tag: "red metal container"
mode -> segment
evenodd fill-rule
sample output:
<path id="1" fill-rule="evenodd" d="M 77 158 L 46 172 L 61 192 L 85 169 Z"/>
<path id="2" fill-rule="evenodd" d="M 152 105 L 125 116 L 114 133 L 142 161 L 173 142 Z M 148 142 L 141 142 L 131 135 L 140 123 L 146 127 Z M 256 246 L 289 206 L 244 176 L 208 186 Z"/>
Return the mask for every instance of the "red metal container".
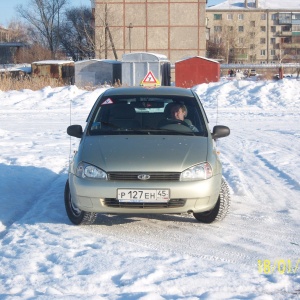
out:
<path id="1" fill-rule="evenodd" d="M 175 63 L 175 85 L 178 87 L 190 88 L 201 83 L 218 82 L 220 78 L 220 66 L 219 62 L 203 57 L 198 56 L 194 57 L 179 61 Z"/>

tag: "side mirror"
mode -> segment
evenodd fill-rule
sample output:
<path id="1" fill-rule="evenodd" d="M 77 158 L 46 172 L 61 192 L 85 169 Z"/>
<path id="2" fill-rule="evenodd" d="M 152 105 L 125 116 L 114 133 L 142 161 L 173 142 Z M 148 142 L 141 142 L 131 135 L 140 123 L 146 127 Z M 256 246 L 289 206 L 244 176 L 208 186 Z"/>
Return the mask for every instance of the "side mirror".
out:
<path id="1" fill-rule="evenodd" d="M 230 133 L 230 129 L 226 126 L 220 125 L 216 125 L 218 126 L 214 126 L 212 134 L 212 138 L 215 140 L 216 139 L 228 136 Z"/>
<path id="2" fill-rule="evenodd" d="M 78 137 L 76 138 L 81 138 L 83 134 L 82 126 L 80 125 L 72 125 L 67 128 L 67 134 L 71 136 Z"/>

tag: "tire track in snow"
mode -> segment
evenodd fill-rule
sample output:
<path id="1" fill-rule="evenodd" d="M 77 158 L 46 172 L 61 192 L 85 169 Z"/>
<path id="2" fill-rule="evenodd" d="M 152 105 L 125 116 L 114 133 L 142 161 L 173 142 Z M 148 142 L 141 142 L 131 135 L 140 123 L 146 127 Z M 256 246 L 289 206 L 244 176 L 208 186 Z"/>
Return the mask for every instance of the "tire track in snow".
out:
<path id="1" fill-rule="evenodd" d="M 299 247 L 291 244 L 297 239 L 293 232 L 290 232 L 285 228 L 274 226 L 274 221 L 264 217 L 258 222 L 253 223 L 253 217 L 247 218 L 241 217 L 233 213 L 227 216 L 227 218 L 221 222 L 209 225 L 198 223 L 191 215 L 151 215 L 139 216 L 121 215 L 117 216 L 113 215 L 99 215 L 95 225 L 82 228 L 88 235 L 92 232 L 103 237 L 111 237 L 134 244 L 137 249 L 149 249 L 161 252 L 179 253 L 182 255 L 190 255 L 200 260 L 224 262 L 237 266 L 246 265 L 255 265 L 258 258 L 265 257 L 266 251 L 275 255 L 280 255 L 286 252 L 286 244 L 280 244 L 274 245 L 273 237 L 281 238 L 289 242 L 295 254 Z"/>
<path id="2" fill-rule="evenodd" d="M 254 270 L 258 259 L 264 259 L 267 253 L 275 257 L 279 257 L 287 253 L 287 244 L 289 248 L 288 252 L 296 257 L 299 249 L 299 236 L 288 226 L 281 226 L 292 222 L 290 212 L 281 215 L 280 209 L 284 207 L 291 208 L 290 202 L 286 205 L 284 201 L 289 201 L 289 195 L 282 203 L 281 199 L 273 200 L 275 196 L 281 194 L 274 188 L 269 187 L 278 180 L 261 159 L 257 155 L 257 151 L 266 148 L 274 148 L 274 146 L 266 145 L 261 137 L 243 138 L 243 134 L 239 134 L 239 140 L 232 137 L 229 141 L 224 139 L 224 145 L 220 159 L 223 163 L 224 176 L 228 183 L 232 192 L 232 202 L 231 209 L 227 217 L 221 222 L 209 225 L 201 224 L 195 221 L 192 216 L 176 216 L 168 215 L 158 216 L 154 215 L 148 216 L 99 216 L 96 225 L 86 229 L 131 242 L 142 247 L 147 247 L 161 251 L 171 251 L 194 256 L 211 261 L 222 261 L 237 265 L 253 265 Z M 274 185 L 285 189 L 288 194 L 291 189 L 279 182 Z M 285 241 L 281 243 L 273 242 L 277 240 Z M 275 140 L 274 145 L 278 145 Z"/>
<path id="3" fill-rule="evenodd" d="M 279 178 L 280 177 L 287 182 L 288 186 L 289 185 L 294 189 L 300 191 L 300 184 L 285 172 L 281 170 L 277 167 L 265 157 L 262 154 L 264 153 L 260 153 L 257 149 L 254 153 L 268 168 L 278 174 Z"/>

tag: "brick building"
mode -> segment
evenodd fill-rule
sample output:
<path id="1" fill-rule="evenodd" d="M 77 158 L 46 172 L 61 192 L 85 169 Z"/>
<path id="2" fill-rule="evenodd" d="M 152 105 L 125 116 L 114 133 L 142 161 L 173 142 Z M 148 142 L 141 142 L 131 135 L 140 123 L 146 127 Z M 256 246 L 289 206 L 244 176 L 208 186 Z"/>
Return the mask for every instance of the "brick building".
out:
<path id="1" fill-rule="evenodd" d="M 96 53 L 95 54 L 96 58 L 121 59 L 124 53 L 137 52 L 150 52 L 166 55 L 171 62 L 190 56 L 205 56 L 206 52 L 206 27 L 205 20 L 206 0 L 106 0 L 108 1 L 91 0 L 94 13 Z"/>

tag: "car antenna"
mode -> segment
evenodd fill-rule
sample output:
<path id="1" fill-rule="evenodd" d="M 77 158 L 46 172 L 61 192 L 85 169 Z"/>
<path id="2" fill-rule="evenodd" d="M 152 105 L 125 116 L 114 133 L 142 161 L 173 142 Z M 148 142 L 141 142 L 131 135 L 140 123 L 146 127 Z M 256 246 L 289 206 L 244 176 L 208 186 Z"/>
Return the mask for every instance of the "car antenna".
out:
<path id="1" fill-rule="evenodd" d="M 69 106 L 69 127 L 72 123 L 72 97 L 70 97 Z M 72 139 L 70 135 L 69 137 L 69 142 L 70 140 L 69 145 L 69 163 L 70 165 L 71 157 L 71 147 Z"/>
<path id="2" fill-rule="evenodd" d="M 219 105 L 218 96 L 217 98 L 217 106 L 216 119 L 216 125 L 218 125 L 219 109 Z"/>
<path id="3" fill-rule="evenodd" d="M 219 97 L 217 97 L 217 104 L 216 111 L 217 109 L 216 114 L 216 124 L 214 125 L 218 125 L 219 110 Z M 218 143 L 218 140 L 219 139 L 215 140 L 215 144 L 217 147 Z M 219 153 L 218 151 L 217 153 Z"/>

